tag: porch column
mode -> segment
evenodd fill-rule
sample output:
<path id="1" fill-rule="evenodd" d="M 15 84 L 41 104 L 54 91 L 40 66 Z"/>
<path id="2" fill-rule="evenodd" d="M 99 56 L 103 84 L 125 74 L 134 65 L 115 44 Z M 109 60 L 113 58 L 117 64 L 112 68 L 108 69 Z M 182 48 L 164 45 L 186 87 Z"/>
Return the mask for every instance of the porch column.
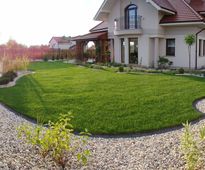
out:
<path id="1" fill-rule="evenodd" d="M 111 62 L 114 62 L 114 39 L 111 39 L 110 42 L 110 51 L 111 53 L 110 52 Z"/>
<path id="2" fill-rule="evenodd" d="M 125 38 L 125 64 L 129 64 L 129 39 L 127 38 Z"/>
<path id="3" fill-rule="evenodd" d="M 157 68 L 158 67 L 159 53 L 159 38 L 156 37 L 154 40 L 154 67 Z"/>

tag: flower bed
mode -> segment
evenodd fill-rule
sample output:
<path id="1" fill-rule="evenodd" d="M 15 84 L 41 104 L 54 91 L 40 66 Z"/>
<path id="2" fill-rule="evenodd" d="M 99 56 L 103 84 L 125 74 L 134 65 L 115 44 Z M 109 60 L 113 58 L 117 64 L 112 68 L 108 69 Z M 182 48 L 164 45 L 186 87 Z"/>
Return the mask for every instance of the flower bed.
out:
<path id="1" fill-rule="evenodd" d="M 12 81 L 17 77 L 17 73 L 13 71 L 10 71 L 5 73 L 1 76 L 3 77 L 0 77 L 0 85 L 4 85 L 7 84 Z"/>

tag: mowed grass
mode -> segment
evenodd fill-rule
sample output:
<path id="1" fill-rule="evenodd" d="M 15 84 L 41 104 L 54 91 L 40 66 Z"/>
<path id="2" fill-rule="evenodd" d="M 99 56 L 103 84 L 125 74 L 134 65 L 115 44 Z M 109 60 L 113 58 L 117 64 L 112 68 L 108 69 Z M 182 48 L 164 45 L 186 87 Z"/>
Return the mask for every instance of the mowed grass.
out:
<path id="1" fill-rule="evenodd" d="M 72 122 L 76 131 L 81 131 L 86 128 L 93 134 L 114 134 L 131 133 L 151 131 L 174 126 L 179 125 L 188 120 L 193 120 L 199 118 L 200 114 L 193 109 L 192 102 L 196 99 L 205 95 L 205 80 L 201 78 L 183 77 L 158 74 L 141 74 L 137 75 L 116 73 L 109 71 L 98 70 L 60 63 L 60 62 L 51 63 L 45 62 L 31 63 L 30 69 L 34 69 L 36 73 L 22 78 L 18 81 L 16 86 L 8 89 L 0 89 L 0 101 L 18 112 L 35 119 L 39 117 L 45 121 L 51 120 L 55 121 L 61 113 L 73 112 L 74 118 Z"/>

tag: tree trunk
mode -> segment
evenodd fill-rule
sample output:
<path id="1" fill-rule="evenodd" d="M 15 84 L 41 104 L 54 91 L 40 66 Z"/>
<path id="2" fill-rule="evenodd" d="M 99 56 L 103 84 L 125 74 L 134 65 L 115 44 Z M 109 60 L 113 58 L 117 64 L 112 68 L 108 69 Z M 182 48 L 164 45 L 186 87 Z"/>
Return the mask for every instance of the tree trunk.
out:
<path id="1" fill-rule="evenodd" d="M 191 70 L 191 46 L 188 46 L 189 58 L 189 70 Z"/>

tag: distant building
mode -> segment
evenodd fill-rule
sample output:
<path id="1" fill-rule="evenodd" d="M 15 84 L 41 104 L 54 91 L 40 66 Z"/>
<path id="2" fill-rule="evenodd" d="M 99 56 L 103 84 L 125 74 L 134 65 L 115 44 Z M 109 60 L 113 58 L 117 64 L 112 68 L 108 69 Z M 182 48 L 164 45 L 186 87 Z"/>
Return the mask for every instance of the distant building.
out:
<path id="1" fill-rule="evenodd" d="M 58 49 L 65 50 L 73 48 L 76 44 L 75 41 L 71 41 L 71 37 L 67 37 L 63 36 L 64 37 L 52 37 L 50 41 L 49 42 L 49 47 L 52 49 Z"/>

